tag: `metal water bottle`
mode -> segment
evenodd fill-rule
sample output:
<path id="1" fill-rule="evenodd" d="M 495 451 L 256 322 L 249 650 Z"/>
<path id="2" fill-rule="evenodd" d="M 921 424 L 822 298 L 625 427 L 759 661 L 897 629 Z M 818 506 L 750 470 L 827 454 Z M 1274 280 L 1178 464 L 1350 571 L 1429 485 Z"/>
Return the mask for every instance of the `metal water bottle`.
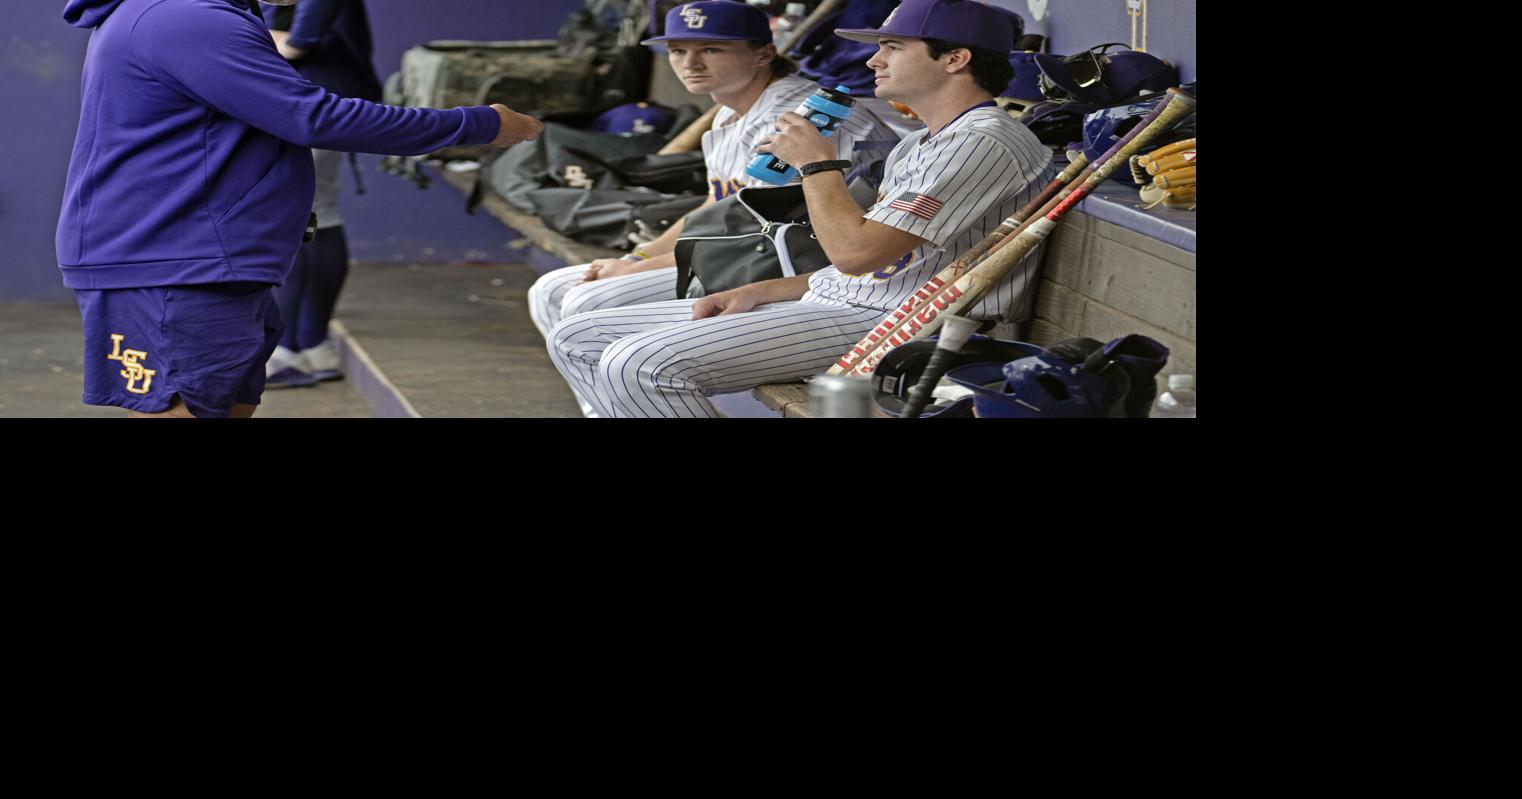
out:
<path id="1" fill-rule="evenodd" d="M 848 117 L 856 101 L 850 95 L 850 89 L 842 84 L 831 90 L 820 87 L 793 112 L 807 119 L 818 128 L 823 136 L 831 137 L 839 124 Z M 745 170 L 749 176 L 777 186 L 788 184 L 796 175 L 797 170 L 773 154 L 761 153 L 752 160 Z"/>
<path id="2" fill-rule="evenodd" d="M 873 397 L 870 379 L 843 375 L 821 375 L 811 379 L 809 392 L 812 415 L 818 418 L 867 418 L 872 416 Z"/>

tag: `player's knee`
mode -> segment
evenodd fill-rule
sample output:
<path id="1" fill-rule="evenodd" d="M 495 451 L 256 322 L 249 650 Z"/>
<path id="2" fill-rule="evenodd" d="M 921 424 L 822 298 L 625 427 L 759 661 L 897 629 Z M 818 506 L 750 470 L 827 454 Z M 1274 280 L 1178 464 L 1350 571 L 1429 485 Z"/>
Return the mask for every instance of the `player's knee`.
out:
<path id="1" fill-rule="evenodd" d="M 561 318 L 569 318 L 578 314 L 599 310 L 605 307 L 612 307 L 605 300 L 606 291 L 595 291 L 599 286 L 595 283 L 574 287 L 566 293 L 561 303 Z"/>
<path id="2" fill-rule="evenodd" d="M 626 382 L 637 376 L 639 371 L 639 364 L 646 359 L 644 355 L 644 346 L 637 340 L 626 337 L 614 342 L 605 349 L 601 360 L 598 365 L 599 377 L 606 381 L 611 380 Z"/>
<path id="3" fill-rule="evenodd" d="M 600 375 L 605 379 L 618 381 L 622 385 L 638 385 L 652 386 L 661 381 L 663 375 L 685 363 L 659 339 L 635 336 L 618 340 L 605 349 L 599 365 Z"/>
<path id="4" fill-rule="evenodd" d="M 526 295 L 531 308 L 538 308 L 547 305 L 550 298 L 553 294 L 557 282 L 556 276 L 553 272 L 542 276 L 530 286 Z"/>
<path id="5" fill-rule="evenodd" d="M 578 324 L 573 320 L 563 319 L 554 324 L 545 336 L 547 348 L 552 360 L 570 359 L 583 349 L 576 344 L 580 334 L 585 329 L 585 325 Z"/>

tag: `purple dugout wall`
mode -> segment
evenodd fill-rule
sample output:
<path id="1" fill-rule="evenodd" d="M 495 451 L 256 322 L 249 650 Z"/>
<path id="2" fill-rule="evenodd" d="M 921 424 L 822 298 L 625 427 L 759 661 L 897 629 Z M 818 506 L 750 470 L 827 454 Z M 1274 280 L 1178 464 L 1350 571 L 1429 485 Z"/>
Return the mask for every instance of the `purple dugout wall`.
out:
<path id="1" fill-rule="evenodd" d="M 63 0 L 28 0 L 8 4 L 7 29 L 0 37 L 0 107 L 8 118 L 0 128 L 0 152 L 6 160 L 0 171 L 0 301 L 70 302 L 73 294 L 61 286 L 52 241 L 78 115 L 80 70 L 88 34 L 62 22 Z M 504 229 L 489 216 L 465 216 L 462 197 L 450 187 L 437 184 L 425 191 L 378 171 L 378 156 L 359 156 L 368 193 L 357 197 L 347 169 L 342 203 L 355 259 L 373 261 L 507 260 Z M 582 5 L 580 0 L 452 0 L 442 3 L 420 3 L 415 0 L 367 0 L 376 46 L 375 64 L 382 79 L 397 69 L 404 49 L 433 38 L 512 39 L 551 38 L 569 13 Z M 1195 0 L 1147 0 L 1145 26 L 1126 12 L 1141 0 L 989 0 L 1022 13 L 1028 31 L 1049 36 L 1049 52 L 1064 54 L 1106 41 L 1131 42 L 1134 21 L 1138 47 L 1145 31 L 1145 49 L 1179 66 L 1185 81 L 1195 79 Z"/>
<path id="2" fill-rule="evenodd" d="M 71 302 L 74 294 L 62 287 L 52 242 L 79 112 L 81 65 L 89 33 L 68 26 L 62 19 L 63 0 L 26 0 L 7 4 L 7 31 L 0 35 L 0 106 L 8 120 L 0 128 L 0 154 L 6 161 L 0 172 L 0 301 Z M 497 256 L 506 238 L 500 223 L 484 215 L 468 217 L 463 214 L 464 199 L 453 188 L 437 184 L 425 191 L 378 170 L 379 156 L 361 155 L 360 160 L 368 193 L 360 198 L 353 194 L 352 175 L 345 169 L 344 210 L 356 259 L 446 261 L 473 256 L 483 260 Z M 504 39 L 552 38 L 569 13 L 582 5 L 580 0 L 450 0 L 444 3 L 421 3 L 414 0 L 367 0 L 376 47 L 375 66 L 383 79 L 398 68 L 402 51 L 416 44 L 437 38 Z"/>

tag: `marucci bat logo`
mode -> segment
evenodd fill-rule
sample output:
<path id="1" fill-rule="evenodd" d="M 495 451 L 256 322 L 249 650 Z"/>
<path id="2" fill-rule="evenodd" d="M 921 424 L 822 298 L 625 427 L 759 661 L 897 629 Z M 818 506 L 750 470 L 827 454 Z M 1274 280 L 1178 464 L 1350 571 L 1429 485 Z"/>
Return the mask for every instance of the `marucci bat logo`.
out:
<path id="1" fill-rule="evenodd" d="M 964 296 L 964 292 L 952 285 L 937 298 L 936 295 L 948 282 L 936 276 L 924 285 L 836 363 L 844 368 L 850 367 L 853 359 L 867 354 L 883 341 L 885 336 L 890 343 L 897 344 L 904 343 L 958 299 Z M 853 372 L 870 373 L 882 356 L 857 364 Z M 907 318 L 909 322 L 895 332 L 895 328 Z M 927 301 L 931 301 L 925 307 L 914 310 Z"/>

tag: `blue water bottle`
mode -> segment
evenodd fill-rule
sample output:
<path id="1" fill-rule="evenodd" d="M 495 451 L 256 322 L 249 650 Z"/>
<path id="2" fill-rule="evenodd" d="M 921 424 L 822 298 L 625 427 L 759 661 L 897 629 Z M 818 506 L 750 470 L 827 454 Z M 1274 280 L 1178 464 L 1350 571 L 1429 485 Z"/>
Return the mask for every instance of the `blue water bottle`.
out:
<path id="1" fill-rule="evenodd" d="M 855 102 L 848 87 L 839 84 L 833 91 L 822 87 L 807 98 L 794 113 L 807 119 L 816 126 L 824 137 L 831 137 L 840 123 L 848 117 Z M 747 175 L 771 184 L 780 186 L 789 183 L 797 174 L 797 170 L 773 154 L 761 153 L 750 162 L 745 171 Z"/>

